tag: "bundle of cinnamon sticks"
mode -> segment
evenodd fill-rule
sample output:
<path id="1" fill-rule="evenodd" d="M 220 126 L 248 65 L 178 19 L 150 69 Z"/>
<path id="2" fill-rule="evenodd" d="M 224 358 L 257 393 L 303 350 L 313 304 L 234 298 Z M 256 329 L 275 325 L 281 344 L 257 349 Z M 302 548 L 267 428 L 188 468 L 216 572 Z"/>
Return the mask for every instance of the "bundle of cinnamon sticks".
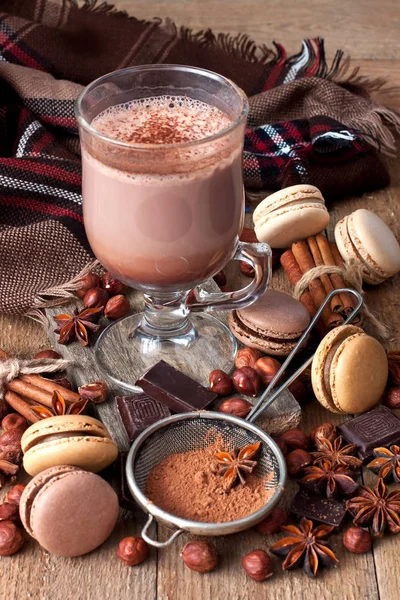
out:
<path id="1" fill-rule="evenodd" d="M 31 423 L 38 421 L 41 418 L 31 410 L 31 406 L 43 406 L 48 408 L 52 408 L 52 397 L 55 390 L 60 393 L 68 405 L 81 400 L 80 395 L 62 386 L 51 380 L 43 378 L 39 375 L 22 375 L 7 384 L 7 390 L 4 396 L 5 401 L 10 405 L 13 410 L 17 412 L 25 418 Z M 6 360 L 10 357 L 0 349 L 0 360 Z"/>
<path id="2" fill-rule="evenodd" d="M 327 265 L 337 266 L 343 268 L 344 264 L 335 242 L 329 242 L 325 235 L 319 234 L 293 244 L 290 250 L 285 251 L 281 258 L 281 263 L 292 286 L 295 287 L 305 273 L 316 267 Z M 331 274 L 324 274 L 310 282 L 307 290 L 301 295 L 300 300 L 307 309 L 312 318 L 331 291 L 346 287 L 341 274 L 333 273 Z M 322 313 L 315 327 L 321 338 L 330 330 L 342 324 L 355 307 L 357 303 L 355 297 L 347 293 L 342 293 L 334 296 Z M 361 327 L 362 321 L 361 317 L 357 315 L 352 323 Z"/>

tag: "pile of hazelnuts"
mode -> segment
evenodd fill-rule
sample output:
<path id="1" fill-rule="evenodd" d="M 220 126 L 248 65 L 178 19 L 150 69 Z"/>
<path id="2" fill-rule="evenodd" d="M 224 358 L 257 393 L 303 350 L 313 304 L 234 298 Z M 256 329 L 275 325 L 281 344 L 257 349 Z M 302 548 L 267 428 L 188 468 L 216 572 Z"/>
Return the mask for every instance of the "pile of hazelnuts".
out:
<path id="1" fill-rule="evenodd" d="M 219 396 L 227 396 L 232 394 L 236 391 L 241 394 L 251 397 L 256 397 L 272 380 L 280 369 L 281 365 L 278 360 L 269 356 L 264 356 L 256 349 L 246 347 L 239 350 L 236 355 L 235 362 L 236 369 L 233 373 L 232 376 L 222 370 L 213 370 L 209 375 L 209 389 Z M 252 404 L 248 401 L 242 398 L 233 397 L 226 400 L 220 405 L 218 410 L 222 412 L 243 418 L 245 418 L 252 409 Z M 298 378 L 288 387 L 291 392 L 299 402 L 303 402 L 307 397 L 307 391 L 303 383 Z"/>
<path id="2" fill-rule="evenodd" d="M 97 274 L 93 272 L 89 273 L 80 280 L 79 284 L 80 286 L 75 292 L 77 296 L 83 299 L 84 308 L 104 308 L 104 316 L 111 320 L 116 320 L 128 314 L 130 310 L 130 305 L 128 300 L 125 295 L 128 289 L 126 285 L 114 277 L 107 271 L 101 277 Z"/>
<path id="3" fill-rule="evenodd" d="M 22 548 L 24 541 L 22 527 L 20 527 L 19 504 L 21 496 L 25 486 L 20 483 L 10 489 L 6 496 L 6 500 L 0 504 L 0 556 L 10 556 L 15 554 Z"/>

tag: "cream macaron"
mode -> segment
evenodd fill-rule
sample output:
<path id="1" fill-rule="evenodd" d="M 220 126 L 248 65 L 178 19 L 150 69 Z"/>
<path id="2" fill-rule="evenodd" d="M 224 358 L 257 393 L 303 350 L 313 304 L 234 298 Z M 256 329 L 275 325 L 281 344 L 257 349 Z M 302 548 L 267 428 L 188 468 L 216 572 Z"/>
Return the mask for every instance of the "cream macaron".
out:
<path id="1" fill-rule="evenodd" d="M 383 220 L 372 211 L 365 209 L 359 209 L 337 222 L 335 229 L 335 240 L 340 253 L 345 262 L 354 259 L 362 269 L 363 280 L 367 283 L 376 285 L 400 271 L 400 246 L 393 233 Z"/>
<path id="2" fill-rule="evenodd" d="M 24 469 L 33 476 L 48 468 L 59 465 L 68 465 L 73 466 L 96 473 L 109 465 L 117 458 L 118 452 L 117 444 L 112 440 L 106 427 L 99 421 L 89 416 L 80 414 L 81 415 L 63 415 L 47 418 L 37 422 L 30 426 L 24 433 L 21 440 L 21 446 L 24 454 L 23 461 Z"/>
<path id="3" fill-rule="evenodd" d="M 253 214 L 255 233 L 259 241 L 267 243 L 273 248 L 288 248 L 295 242 L 321 232 L 326 228 L 329 222 L 329 214 L 326 208 L 323 196 L 319 189 L 312 185 L 301 184 L 285 188 L 274 193 L 263 200 L 256 208 Z"/>
<path id="4" fill-rule="evenodd" d="M 384 392 L 388 377 L 388 363 L 385 351 L 381 344 L 375 339 L 364 333 L 362 329 L 351 325 L 346 325 L 335 328 L 326 335 L 320 343 L 313 358 L 312 367 L 312 385 L 315 396 L 322 405 L 332 412 L 356 414 L 366 412 L 378 404 Z"/>

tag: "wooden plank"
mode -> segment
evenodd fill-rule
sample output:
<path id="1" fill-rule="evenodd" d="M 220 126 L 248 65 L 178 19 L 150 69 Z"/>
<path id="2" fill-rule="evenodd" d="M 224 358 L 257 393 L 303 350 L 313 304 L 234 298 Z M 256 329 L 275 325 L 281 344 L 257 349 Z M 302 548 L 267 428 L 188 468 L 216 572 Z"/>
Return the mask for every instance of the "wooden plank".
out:
<path id="1" fill-rule="evenodd" d="M 302 38 L 319 36 L 325 38 L 328 52 L 333 53 L 338 47 L 358 59 L 375 59 L 400 60 L 400 47 L 398 43 L 399 19 L 399 6 L 397 0 L 386 0 L 380 3 L 378 8 L 375 0 L 351 0 L 338 4 L 329 0 L 308 3 L 289 0 L 253 0 L 247 3 L 240 0 L 206 0 L 200 1 L 186 0 L 182 1 L 158 0 L 118 0 L 115 4 L 138 18 L 147 19 L 154 17 L 171 18 L 179 25 L 183 25 L 198 30 L 210 27 L 215 31 L 234 34 L 245 32 L 258 42 L 270 45 L 273 39 L 283 43 L 289 52 L 298 52 Z"/>

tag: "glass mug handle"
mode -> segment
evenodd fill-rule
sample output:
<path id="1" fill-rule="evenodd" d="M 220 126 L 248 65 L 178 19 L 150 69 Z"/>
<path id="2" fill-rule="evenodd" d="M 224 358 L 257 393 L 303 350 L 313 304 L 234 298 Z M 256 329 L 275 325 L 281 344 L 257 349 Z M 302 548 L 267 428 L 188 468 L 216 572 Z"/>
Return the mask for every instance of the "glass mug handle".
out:
<path id="1" fill-rule="evenodd" d="M 252 243 L 239 242 L 238 248 L 232 260 L 244 261 L 251 265 L 255 272 L 254 278 L 252 282 L 240 290 L 229 292 L 217 292 L 211 293 L 199 287 L 195 288 L 186 301 L 186 306 L 191 312 L 221 310 L 240 309 L 250 304 L 265 292 L 268 286 L 272 272 L 271 267 L 272 252 L 270 246 L 264 243 L 250 244 Z"/>

